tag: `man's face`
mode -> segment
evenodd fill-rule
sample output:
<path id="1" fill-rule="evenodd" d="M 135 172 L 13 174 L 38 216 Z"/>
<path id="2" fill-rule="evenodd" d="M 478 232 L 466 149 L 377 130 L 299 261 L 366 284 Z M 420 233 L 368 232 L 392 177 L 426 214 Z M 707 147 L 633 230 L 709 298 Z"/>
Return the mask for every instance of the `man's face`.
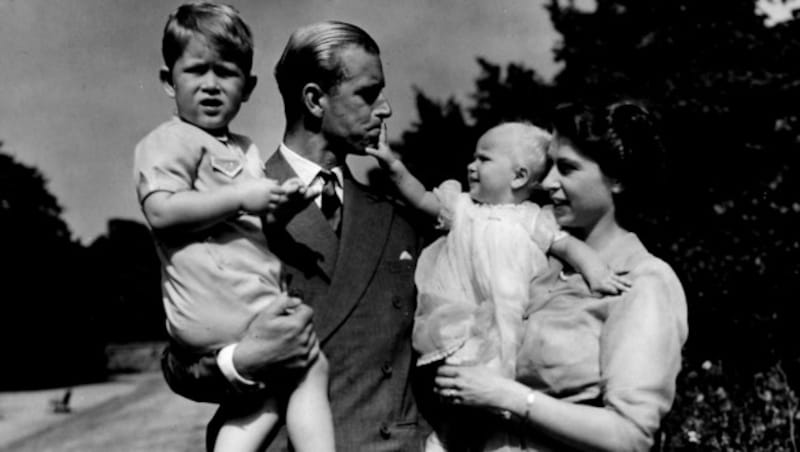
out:
<path id="1" fill-rule="evenodd" d="M 364 149 L 369 146 L 373 147 L 377 145 L 383 120 L 391 116 L 392 110 L 383 92 L 385 82 L 379 55 L 369 53 L 359 46 L 351 45 L 338 51 L 345 78 L 337 85 L 331 88 L 324 96 L 325 107 L 322 119 L 322 132 L 333 148 L 349 153 L 364 154 Z"/>

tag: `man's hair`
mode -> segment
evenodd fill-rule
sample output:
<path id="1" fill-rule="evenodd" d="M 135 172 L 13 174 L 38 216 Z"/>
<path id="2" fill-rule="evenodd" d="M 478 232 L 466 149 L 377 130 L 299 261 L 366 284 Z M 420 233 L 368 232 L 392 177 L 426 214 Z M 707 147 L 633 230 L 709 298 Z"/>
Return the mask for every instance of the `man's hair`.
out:
<path id="1" fill-rule="evenodd" d="M 309 83 L 316 83 L 326 92 L 336 87 L 346 76 L 340 57 L 339 51 L 350 46 L 360 47 L 370 54 L 379 55 L 379 47 L 372 37 L 359 27 L 348 23 L 333 21 L 323 21 L 299 28 L 290 37 L 274 71 L 277 84 L 283 98 L 285 110 L 288 117 L 295 117 L 299 112 L 302 87 Z"/>
<path id="2" fill-rule="evenodd" d="M 165 26 L 162 41 L 162 53 L 164 61 L 170 72 L 176 61 L 180 58 L 191 39 L 196 38 L 203 39 L 208 46 L 216 50 L 223 58 L 235 62 L 247 76 L 251 72 L 253 59 L 253 41 L 250 29 L 240 16 L 236 9 L 228 5 L 205 2 L 182 4 L 169 17 Z"/>

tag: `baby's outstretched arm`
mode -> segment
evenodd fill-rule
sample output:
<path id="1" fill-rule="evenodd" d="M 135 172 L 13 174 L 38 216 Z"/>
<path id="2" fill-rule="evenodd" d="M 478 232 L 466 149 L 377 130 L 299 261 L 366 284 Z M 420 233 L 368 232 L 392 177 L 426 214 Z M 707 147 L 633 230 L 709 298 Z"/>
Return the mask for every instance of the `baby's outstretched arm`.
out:
<path id="1" fill-rule="evenodd" d="M 565 261 L 581 273 L 592 291 L 603 294 L 614 295 L 627 291 L 631 285 L 631 281 L 622 275 L 614 273 L 600 258 L 596 251 L 580 240 L 570 235 L 566 235 L 551 244 L 550 252 Z"/>
<path id="2" fill-rule="evenodd" d="M 201 230 L 244 212 L 255 214 L 262 214 L 273 210 L 287 199 L 285 191 L 274 179 L 259 178 L 261 179 L 247 179 L 235 184 L 224 186 L 214 190 L 202 192 L 191 190 L 174 192 L 160 191 L 150 194 L 143 202 L 143 210 L 146 218 L 154 230 L 177 232 L 191 232 Z"/>
<path id="3" fill-rule="evenodd" d="M 432 192 L 428 191 L 420 181 L 415 177 L 410 172 L 400 159 L 395 155 L 388 145 L 386 133 L 386 126 L 384 122 L 382 126 L 381 133 L 377 148 L 366 148 L 367 154 L 376 157 L 379 163 L 389 174 L 392 181 L 406 200 L 414 207 L 430 215 L 435 217 L 439 215 L 441 207 L 439 200 Z"/>

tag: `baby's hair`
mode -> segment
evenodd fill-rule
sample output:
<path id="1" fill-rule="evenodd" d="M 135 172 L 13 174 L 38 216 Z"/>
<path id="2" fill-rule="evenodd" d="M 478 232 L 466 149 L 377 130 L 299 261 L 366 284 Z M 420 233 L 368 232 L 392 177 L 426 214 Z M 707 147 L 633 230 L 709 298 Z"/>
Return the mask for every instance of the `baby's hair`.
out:
<path id="1" fill-rule="evenodd" d="M 165 26 L 162 42 L 162 56 L 167 67 L 171 71 L 175 63 L 181 56 L 192 38 L 201 38 L 208 45 L 220 53 L 222 57 L 236 63 L 246 76 L 251 73 L 253 58 L 253 41 L 250 29 L 240 16 L 236 9 L 228 5 L 218 4 L 207 2 L 187 3 L 180 6 L 170 15 Z"/>
<path id="2" fill-rule="evenodd" d="M 531 182 L 535 183 L 541 181 L 546 174 L 549 168 L 549 163 L 547 151 L 553 136 L 548 132 L 528 121 L 514 121 L 503 123 L 504 124 L 520 126 L 519 132 L 521 133 L 520 140 L 517 140 L 514 152 L 518 164 L 528 169 L 531 175 Z"/>

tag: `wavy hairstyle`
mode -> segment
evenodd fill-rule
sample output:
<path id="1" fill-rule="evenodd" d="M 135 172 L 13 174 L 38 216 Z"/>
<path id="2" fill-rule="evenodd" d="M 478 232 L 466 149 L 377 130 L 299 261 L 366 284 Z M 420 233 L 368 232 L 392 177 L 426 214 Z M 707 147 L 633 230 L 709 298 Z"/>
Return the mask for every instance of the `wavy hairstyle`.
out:
<path id="1" fill-rule="evenodd" d="M 350 46 L 357 46 L 374 55 L 380 55 L 379 47 L 372 37 L 359 27 L 349 23 L 334 21 L 324 21 L 305 26 L 296 30 L 290 37 L 274 71 L 275 78 L 284 101 L 285 112 L 289 118 L 295 118 L 300 114 L 302 88 L 308 83 L 316 83 L 326 92 L 338 85 L 346 76 L 340 57 L 340 50 Z"/>
<path id="2" fill-rule="evenodd" d="M 641 103 L 630 99 L 597 106 L 572 103 L 558 105 L 553 117 L 553 129 L 557 139 L 566 139 L 584 156 L 596 162 L 604 174 L 621 185 L 623 191 L 615 196 L 615 205 L 619 222 L 629 228 L 637 215 L 658 204 L 662 193 L 662 184 L 666 169 L 665 151 L 655 124 L 655 116 Z"/>

